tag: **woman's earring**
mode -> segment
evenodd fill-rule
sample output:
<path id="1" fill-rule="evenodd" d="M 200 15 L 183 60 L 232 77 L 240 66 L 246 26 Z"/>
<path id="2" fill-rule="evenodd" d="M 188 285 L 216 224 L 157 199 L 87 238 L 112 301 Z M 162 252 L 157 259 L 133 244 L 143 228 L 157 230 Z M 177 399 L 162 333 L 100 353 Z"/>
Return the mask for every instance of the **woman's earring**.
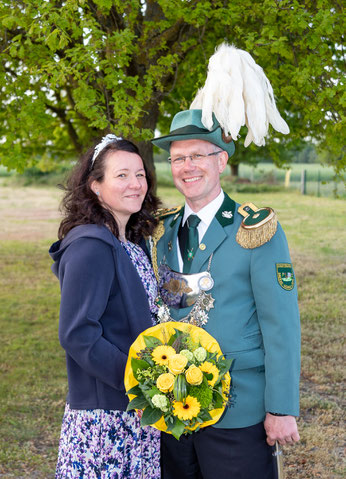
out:
<path id="1" fill-rule="evenodd" d="M 99 191 L 96 191 L 96 195 L 99 196 L 100 195 Z"/>

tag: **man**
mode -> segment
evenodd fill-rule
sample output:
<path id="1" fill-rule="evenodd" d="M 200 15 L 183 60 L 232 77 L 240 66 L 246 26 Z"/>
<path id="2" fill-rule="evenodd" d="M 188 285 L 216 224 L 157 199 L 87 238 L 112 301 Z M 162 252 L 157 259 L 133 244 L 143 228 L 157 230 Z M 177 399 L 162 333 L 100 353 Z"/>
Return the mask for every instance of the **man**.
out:
<path id="1" fill-rule="evenodd" d="M 224 136 L 216 117 L 211 129 L 206 129 L 202 122 L 202 110 L 194 109 L 180 112 L 174 117 L 169 135 L 152 140 L 154 144 L 170 152 L 170 160 L 173 179 L 176 187 L 185 197 L 185 207 L 164 212 L 161 223 L 162 237 L 158 240 L 156 248 L 158 273 L 163 267 L 183 274 L 185 279 L 206 271 L 210 277 L 206 288 L 214 301 L 209 310 L 203 310 L 204 320 L 201 324 L 219 343 L 224 355 L 234 359 L 231 371 L 232 385 L 230 403 L 219 423 L 183 437 L 178 441 L 171 435 L 162 433 L 162 479 L 275 479 L 275 465 L 272 453 L 275 442 L 290 444 L 299 440 L 295 416 L 299 414 L 300 331 L 295 279 L 285 236 L 280 225 L 276 225 L 274 213 L 270 208 L 258 209 L 251 203 L 239 206 L 221 190 L 220 176 L 234 150 L 234 143 Z M 181 308 L 175 306 L 169 309 L 173 320 L 193 320 L 190 303 L 181 297 Z M 160 281 L 161 297 L 166 297 L 167 282 Z M 193 247 L 193 234 L 197 241 Z"/>

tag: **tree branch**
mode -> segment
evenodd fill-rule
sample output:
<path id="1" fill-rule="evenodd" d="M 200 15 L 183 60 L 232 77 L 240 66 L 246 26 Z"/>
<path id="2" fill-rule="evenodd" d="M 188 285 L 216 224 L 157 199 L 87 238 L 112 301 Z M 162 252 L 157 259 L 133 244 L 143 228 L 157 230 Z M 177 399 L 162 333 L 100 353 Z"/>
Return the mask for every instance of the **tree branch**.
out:
<path id="1" fill-rule="evenodd" d="M 82 146 L 79 140 L 77 133 L 72 124 L 70 120 L 67 118 L 66 111 L 64 108 L 60 108 L 46 102 L 45 105 L 46 107 L 57 115 L 65 125 L 67 128 L 69 136 L 75 148 L 78 152 L 82 152 Z"/>

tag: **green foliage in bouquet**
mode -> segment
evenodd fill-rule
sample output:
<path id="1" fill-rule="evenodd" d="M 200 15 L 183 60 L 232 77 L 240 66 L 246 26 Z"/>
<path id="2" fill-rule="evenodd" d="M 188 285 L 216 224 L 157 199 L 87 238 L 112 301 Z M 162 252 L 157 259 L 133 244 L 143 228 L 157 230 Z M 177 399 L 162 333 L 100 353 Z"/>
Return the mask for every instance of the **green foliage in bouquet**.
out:
<path id="1" fill-rule="evenodd" d="M 141 335 L 144 347 L 130 354 L 125 376 L 125 383 L 130 400 L 127 410 L 142 410 L 141 426 L 151 425 L 159 429 L 172 434 L 178 439 L 184 433 L 190 433 L 208 425 L 213 424 L 219 419 L 228 401 L 230 380 L 229 371 L 233 360 L 224 357 L 216 341 L 205 331 L 201 328 L 189 325 L 185 332 L 177 328 L 171 328 L 172 334 L 162 334 L 162 328 L 167 327 L 168 323 L 151 328 Z M 208 337 L 204 347 L 200 344 Z M 145 335 L 150 331 L 152 335 Z"/>

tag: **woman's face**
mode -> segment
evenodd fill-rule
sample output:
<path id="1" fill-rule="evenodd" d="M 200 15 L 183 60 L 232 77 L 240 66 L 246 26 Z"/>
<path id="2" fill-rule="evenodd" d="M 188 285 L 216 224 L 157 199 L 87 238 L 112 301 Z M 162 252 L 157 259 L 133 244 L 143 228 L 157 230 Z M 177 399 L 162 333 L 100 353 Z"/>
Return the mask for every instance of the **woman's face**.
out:
<path id="1" fill-rule="evenodd" d="M 124 151 L 111 151 L 107 156 L 105 160 L 105 170 L 102 182 L 95 180 L 91 183 L 91 187 L 94 193 L 98 194 L 99 201 L 108 209 L 112 212 L 118 223 L 125 225 L 132 214 L 140 210 L 148 188 L 145 172 L 142 159 L 138 154 Z"/>

